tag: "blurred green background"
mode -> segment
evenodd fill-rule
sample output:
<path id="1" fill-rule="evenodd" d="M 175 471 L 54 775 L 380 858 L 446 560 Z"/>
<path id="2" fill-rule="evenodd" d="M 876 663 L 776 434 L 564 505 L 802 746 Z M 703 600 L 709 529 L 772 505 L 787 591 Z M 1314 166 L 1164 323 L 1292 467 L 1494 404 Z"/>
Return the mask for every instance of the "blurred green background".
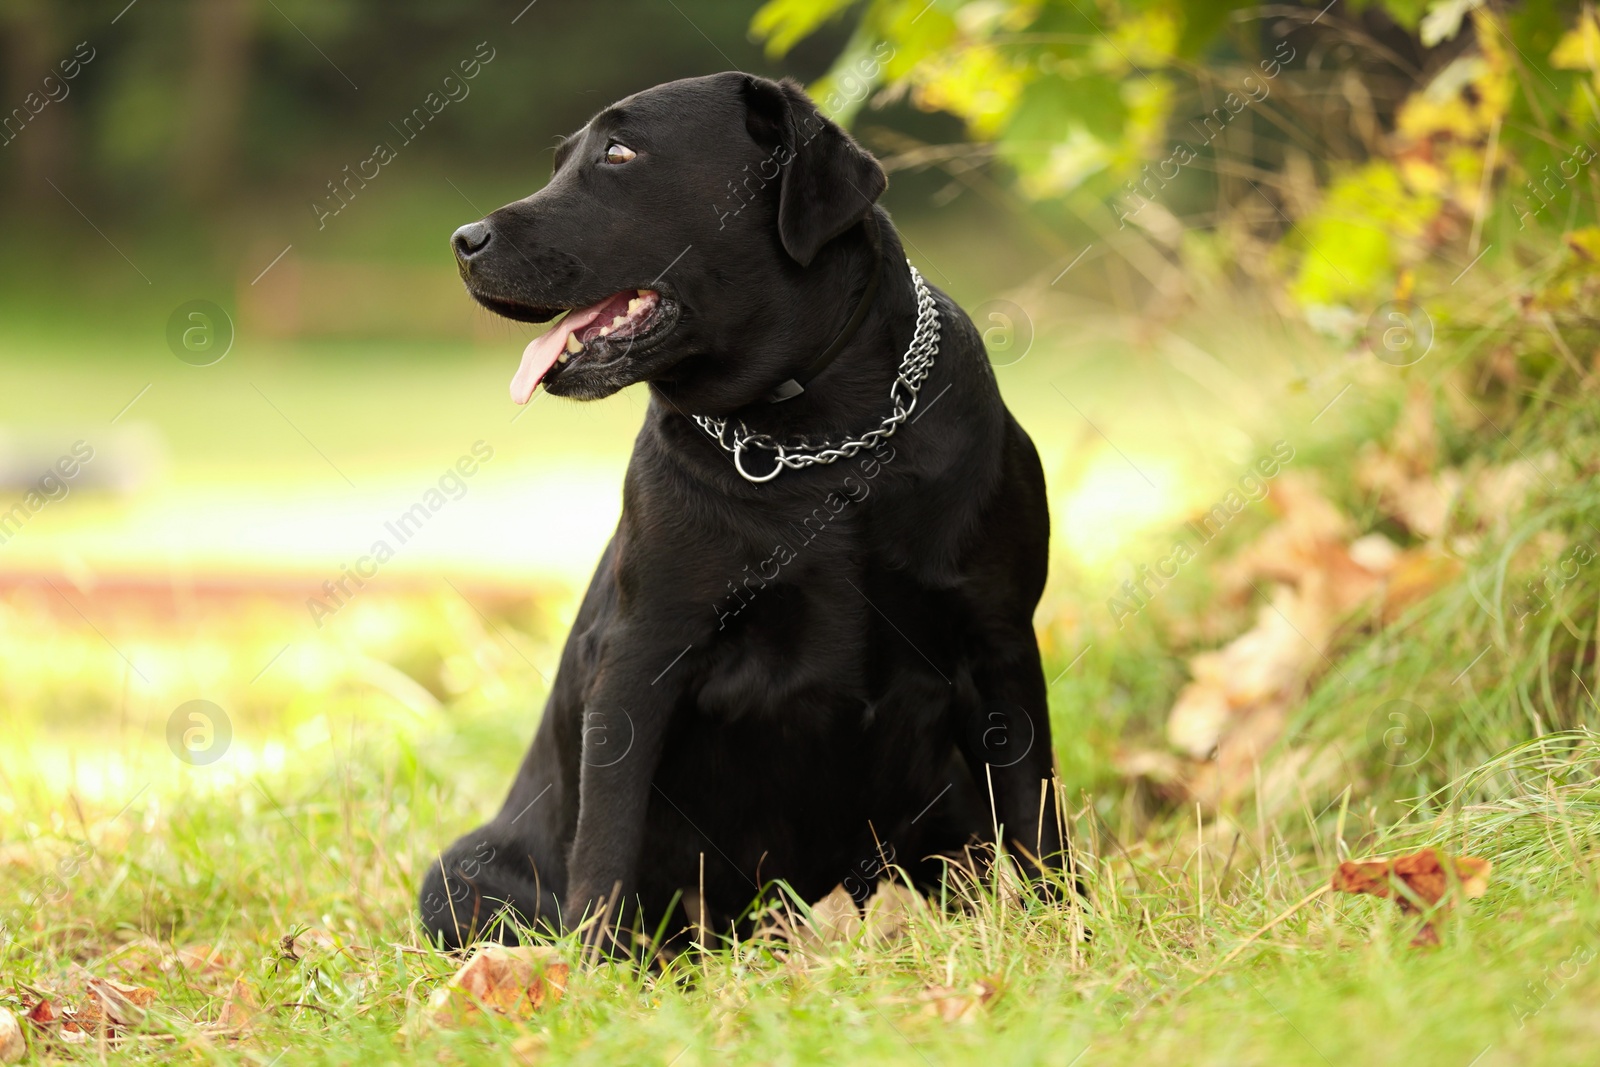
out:
<path id="1" fill-rule="evenodd" d="M 0 420 L 18 451 L 10 488 L 24 486 L 70 435 L 97 445 L 80 500 L 44 511 L 0 556 L 0 571 L 41 573 L 67 565 L 106 579 L 134 570 L 152 574 L 335 573 L 391 503 L 400 507 L 479 438 L 496 448 L 495 460 L 427 539 L 396 561 L 396 572 L 449 566 L 486 581 L 586 574 L 616 512 L 618 476 L 645 399 L 639 391 L 590 408 L 547 402 L 514 424 L 503 384 L 530 329 L 494 318 L 465 299 L 446 245 L 451 230 L 544 183 L 555 140 L 609 101 L 661 81 L 733 67 L 810 79 L 824 71 L 843 38 L 827 29 L 783 61 L 768 60 L 746 30 L 756 4 L 578 3 L 413 5 L 142 1 L 120 12 L 10 2 L 5 6 L 6 92 L 20 101 L 85 41 L 89 58 L 65 91 L 0 150 L 5 238 L 0 260 L 0 358 L 5 361 Z M 969 195 L 935 203 L 948 178 L 902 175 L 887 200 L 938 281 L 972 303 L 995 297 L 1048 265 L 1051 253 L 1019 216 Z M 209 301 L 226 314 L 190 361 L 203 362 L 234 339 L 219 363 L 197 367 L 173 357 L 167 327 L 190 301 Z M 882 121 L 934 138 L 960 135 L 956 121 L 900 105 Z M 348 179 L 381 140 L 398 151 L 370 182 Z M 445 104 L 424 128 L 400 127 L 430 97 Z M 460 79 L 462 61 L 475 63 L 476 78 Z"/>

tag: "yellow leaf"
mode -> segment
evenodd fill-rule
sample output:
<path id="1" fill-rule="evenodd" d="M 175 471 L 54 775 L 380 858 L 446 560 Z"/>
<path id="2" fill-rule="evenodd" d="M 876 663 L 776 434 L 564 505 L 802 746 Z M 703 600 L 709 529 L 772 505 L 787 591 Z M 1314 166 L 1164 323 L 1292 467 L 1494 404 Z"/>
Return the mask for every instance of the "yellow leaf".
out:
<path id="1" fill-rule="evenodd" d="M 1550 58 L 1551 64 L 1559 69 L 1576 70 L 1600 70 L 1600 23 L 1592 11 L 1581 15 L 1574 29 L 1565 34 L 1552 52 Z"/>
<path id="2" fill-rule="evenodd" d="M 1590 266 L 1600 266 L 1600 227 L 1587 227 L 1566 233 L 1564 238 L 1565 242 L 1579 260 Z"/>
<path id="3" fill-rule="evenodd" d="M 751 32 L 756 37 L 765 40 L 767 56 L 774 58 L 784 55 L 797 44 L 848 7 L 851 0 L 771 0 L 755 12 L 751 25 Z"/>

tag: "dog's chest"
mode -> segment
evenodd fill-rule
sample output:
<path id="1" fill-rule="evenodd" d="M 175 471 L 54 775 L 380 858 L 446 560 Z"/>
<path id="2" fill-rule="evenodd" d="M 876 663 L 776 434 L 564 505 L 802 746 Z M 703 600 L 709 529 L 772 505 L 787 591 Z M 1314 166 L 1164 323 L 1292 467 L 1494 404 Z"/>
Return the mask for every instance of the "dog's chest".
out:
<path id="1" fill-rule="evenodd" d="M 869 726 L 876 710 L 914 693 L 925 710 L 939 714 L 957 691 L 953 681 L 968 674 L 960 635 L 967 627 L 966 608 L 947 592 L 924 587 L 869 555 L 837 550 L 803 556 L 808 546 L 800 539 L 767 556 L 725 591 L 715 607 L 717 627 L 693 701 L 702 713 L 725 719 L 773 719 L 793 729 L 797 723 L 826 721 Z"/>

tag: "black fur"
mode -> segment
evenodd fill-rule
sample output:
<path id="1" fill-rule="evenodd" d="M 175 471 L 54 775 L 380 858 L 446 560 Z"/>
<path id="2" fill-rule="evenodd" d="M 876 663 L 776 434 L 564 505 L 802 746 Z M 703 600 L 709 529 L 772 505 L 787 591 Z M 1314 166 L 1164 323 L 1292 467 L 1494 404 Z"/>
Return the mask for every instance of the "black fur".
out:
<path id="1" fill-rule="evenodd" d="M 1027 870 L 1062 865 L 1046 693 L 1031 617 L 1046 579 L 1048 518 L 1043 472 L 1031 442 L 1004 406 L 976 328 L 957 306 L 936 290 L 943 340 L 914 417 L 875 452 L 749 485 L 689 414 L 733 415 L 780 439 L 847 440 L 877 426 L 889 412 L 890 385 L 914 331 L 915 297 L 900 240 L 876 199 L 887 183 L 879 165 L 792 84 L 729 73 L 661 85 L 610 106 L 561 146 L 549 185 L 457 234 L 462 274 L 473 297 L 500 313 L 535 322 L 633 286 L 662 292 L 671 326 L 637 344 L 597 345 L 546 381 L 550 393 L 589 400 L 647 380 L 652 400 L 625 479 L 623 515 L 583 601 L 536 735 L 498 815 L 448 848 L 423 879 L 422 917 L 428 932 L 455 947 L 477 936 L 514 939 L 506 919 L 561 930 L 608 908 L 611 926 L 701 918 L 725 932 L 773 878 L 814 900 L 842 881 L 863 898 L 888 860 L 932 883 L 945 856 L 992 837 L 996 823 Z M 862 221 L 882 236 L 881 288 L 865 322 L 835 362 L 797 398 L 772 406 L 763 396 L 826 349 L 848 318 L 875 262 Z M 638 153 L 620 167 L 603 158 L 613 140 Z"/>

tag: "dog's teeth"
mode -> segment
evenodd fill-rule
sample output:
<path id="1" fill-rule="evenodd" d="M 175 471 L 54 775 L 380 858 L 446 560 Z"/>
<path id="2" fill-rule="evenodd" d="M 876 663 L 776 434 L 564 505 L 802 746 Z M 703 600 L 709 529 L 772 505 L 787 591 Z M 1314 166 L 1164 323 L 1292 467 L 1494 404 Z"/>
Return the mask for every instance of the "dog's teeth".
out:
<path id="1" fill-rule="evenodd" d="M 603 337 L 608 336 L 612 329 L 612 325 L 608 325 L 599 329 L 599 336 Z"/>
<path id="2" fill-rule="evenodd" d="M 582 351 L 583 345 L 575 335 L 569 334 L 565 344 L 565 352 L 572 354 L 576 354 Z"/>
<path id="3" fill-rule="evenodd" d="M 637 289 L 636 291 L 637 295 L 641 298 L 645 297 L 649 291 L 644 289 Z"/>
<path id="4" fill-rule="evenodd" d="M 557 362 L 561 364 L 565 364 L 570 360 L 570 355 L 565 351 L 558 353 Z"/>
<path id="5" fill-rule="evenodd" d="M 627 309 L 627 315 L 631 316 L 636 313 L 639 308 L 644 302 L 642 298 L 634 298 L 629 301 Z M 623 316 L 619 316 L 621 319 Z"/>

